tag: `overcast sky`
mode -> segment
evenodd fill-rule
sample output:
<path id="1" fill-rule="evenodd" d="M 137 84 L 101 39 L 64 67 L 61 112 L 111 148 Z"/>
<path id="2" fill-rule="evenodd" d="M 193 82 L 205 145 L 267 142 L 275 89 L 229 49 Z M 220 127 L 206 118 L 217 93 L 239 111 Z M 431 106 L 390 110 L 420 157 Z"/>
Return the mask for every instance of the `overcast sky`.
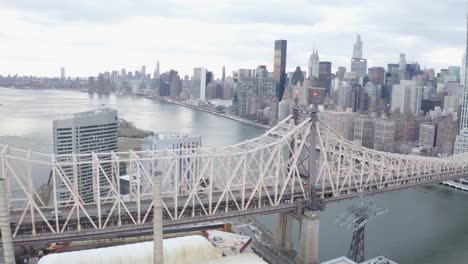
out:
<path id="1" fill-rule="evenodd" d="M 427 1 L 422 0 L 220 0 L 0 0 L 0 74 L 11 74 L 49 76 L 59 76 L 61 66 L 65 66 L 67 76 L 87 76 L 124 67 L 128 70 L 137 70 L 144 64 L 148 71 L 153 72 L 157 59 L 161 65 L 161 71 L 176 69 L 182 74 L 192 74 L 194 67 L 204 66 L 219 76 L 224 64 L 229 75 L 237 68 L 253 68 L 263 63 L 272 71 L 274 39 L 288 39 L 287 71 L 293 71 L 298 64 L 305 70 L 314 43 L 318 48 L 321 61 L 332 61 L 334 70 L 339 66 L 349 67 L 356 34 L 360 34 L 364 43 L 364 57 L 368 59 L 368 66 L 384 66 L 388 63 L 398 62 L 399 53 L 406 53 L 408 60 L 419 62 L 423 67 L 439 69 L 451 65 L 460 65 L 465 43 L 466 5 L 464 0 Z"/>

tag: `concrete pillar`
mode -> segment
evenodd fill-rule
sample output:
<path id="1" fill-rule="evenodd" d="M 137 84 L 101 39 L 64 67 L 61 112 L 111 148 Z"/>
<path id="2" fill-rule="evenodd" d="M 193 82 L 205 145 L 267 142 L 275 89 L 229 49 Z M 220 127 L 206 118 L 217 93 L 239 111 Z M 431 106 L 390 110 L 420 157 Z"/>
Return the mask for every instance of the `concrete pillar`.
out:
<path id="1" fill-rule="evenodd" d="M 285 251 L 292 250 L 291 227 L 291 220 L 289 214 L 285 212 L 283 212 L 278 214 L 277 219 L 276 225 L 274 230 L 273 237 L 275 245 L 278 250 Z"/>
<path id="2" fill-rule="evenodd" d="M 8 200 L 6 190 L 6 183 L 3 177 L 0 180 L 0 228 L 1 232 L 4 261 L 5 264 L 15 264 L 14 247 L 13 248 L 12 234 L 9 217 L 9 213 Z M 3 165 L 3 172 L 5 168 Z"/>
<path id="3" fill-rule="evenodd" d="M 162 212 L 163 208 L 162 203 L 162 174 L 156 174 L 154 178 L 153 199 L 154 206 L 153 227 L 154 236 L 153 240 L 154 244 L 154 264 L 163 264 L 163 221 Z"/>
<path id="4" fill-rule="evenodd" d="M 305 209 L 302 219 L 301 224 L 300 237 L 298 253 L 296 261 L 297 264 L 318 264 L 319 262 L 319 212 L 317 211 L 313 211 L 309 209 Z"/>

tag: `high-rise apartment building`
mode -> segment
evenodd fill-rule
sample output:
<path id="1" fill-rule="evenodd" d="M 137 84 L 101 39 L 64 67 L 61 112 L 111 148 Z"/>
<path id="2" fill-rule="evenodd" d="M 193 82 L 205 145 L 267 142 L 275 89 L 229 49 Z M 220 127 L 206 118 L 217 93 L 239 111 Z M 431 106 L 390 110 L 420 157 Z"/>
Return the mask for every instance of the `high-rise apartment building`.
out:
<path id="1" fill-rule="evenodd" d="M 392 152 L 394 151 L 395 135 L 395 120 L 390 120 L 385 117 L 383 118 L 376 118 L 375 121 L 374 145 L 374 149 L 381 151 Z"/>
<path id="2" fill-rule="evenodd" d="M 420 123 L 419 136 L 419 146 L 427 147 L 427 148 L 431 149 L 435 146 L 437 134 L 437 124 L 433 123 L 422 123 L 421 125 Z"/>
<path id="3" fill-rule="evenodd" d="M 436 146 L 434 150 L 436 154 L 452 155 L 454 150 L 454 145 L 457 135 L 457 130 L 458 126 L 456 118 L 452 113 L 450 113 L 440 119 L 437 123 L 438 124 L 437 129 L 438 130 L 436 138 Z"/>
<path id="4" fill-rule="evenodd" d="M 354 123 L 356 118 L 359 114 L 352 112 L 341 112 L 326 110 L 319 113 L 320 119 L 330 126 L 334 130 L 348 140 L 353 140 L 354 132 Z"/>
<path id="5" fill-rule="evenodd" d="M 361 115 L 355 119 L 354 126 L 354 130 L 353 141 L 359 145 L 369 148 L 373 148 L 374 146 L 375 123 L 375 118 L 371 116 L 365 115 Z"/>
<path id="6" fill-rule="evenodd" d="M 285 73 L 286 68 L 287 46 L 287 40 L 276 40 L 274 50 L 274 65 L 273 76 L 276 83 L 276 96 L 280 102 L 281 100 L 285 89 L 286 81 L 286 71 Z"/>
<path id="7" fill-rule="evenodd" d="M 112 109 L 100 109 L 75 114 L 73 118 L 58 120 L 53 120 L 53 132 L 54 154 L 58 155 L 79 154 L 88 154 L 93 152 L 102 153 L 109 153 L 112 151 L 117 151 L 118 125 L 117 111 Z M 91 164 L 79 164 L 77 167 L 77 182 L 74 183 L 73 170 L 71 166 L 63 168 L 71 183 L 76 184 L 78 188 L 78 192 L 85 202 L 93 202 L 95 195 L 95 183 L 93 183 L 93 169 Z M 99 180 L 100 190 L 100 194 L 106 194 L 109 190 L 109 184 L 103 175 Z M 65 190 L 65 186 L 62 182 L 61 189 L 57 191 L 59 199 L 63 201 L 70 197 L 70 193 Z M 111 163 L 101 163 L 102 168 L 107 175 L 111 178 L 112 172 Z M 106 159 L 105 155 L 100 157 L 101 160 Z"/>

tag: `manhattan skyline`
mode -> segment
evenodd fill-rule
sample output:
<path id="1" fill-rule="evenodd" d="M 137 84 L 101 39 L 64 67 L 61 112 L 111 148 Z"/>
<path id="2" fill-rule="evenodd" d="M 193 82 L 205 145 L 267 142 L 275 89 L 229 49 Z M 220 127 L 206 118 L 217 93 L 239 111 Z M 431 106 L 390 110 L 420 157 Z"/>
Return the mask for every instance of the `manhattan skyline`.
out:
<path id="1" fill-rule="evenodd" d="M 339 66 L 349 67 L 356 35 L 360 34 L 364 44 L 362 56 L 368 60 L 368 67 L 379 66 L 398 62 L 399 53 L 406 53 L 408 61 L 417 61 L 423 67 L 439 69 L 452 65 L 460 66 L 464 49 L 465 1 L 455 0 L 428 4 L 423 1 L 388 1 L 378 7 L 371 1 L 365 0 L 349 2 L 339 0 L 323 3 L 316 1 L 296 1 L 292 4 L 279 1 L 204 1 L 198 2 L 179 0 L 166 3 L 150 3 L 145 1 L 99 2 L 76 1 L 72 3 L 50 1 L 38 3 L 28 0 L 10 2 L 0 1 L 0 21 L 9 27 L 0 32 L 0 75 L 12 74 L 54 77 L 59 76 L 59 68 L 64 65 L 67 76 L 78 77 L 92 76 L 101 71 L 121 68 L 138 69 L 144 64 L 151 71 L 155 68 L 156 60 L 161 61 L 161 72 L 175 68 L 183 75 L 192 73 L 194 67 L 202 66 L 214 71 L 216 77 L 220 77 L 222 66 L 226 65 L 227 75 L 240 68 L 251 68 L 263 64 L 273 70 L 271 43 L 277 39 L 288 39 L 288 58 L 286 71 L 293 71 L 297 65 L 306 70 L 308 60 L 314 45 L 319 51 L 321 61 L 332 61 L 334 71 Z"/>

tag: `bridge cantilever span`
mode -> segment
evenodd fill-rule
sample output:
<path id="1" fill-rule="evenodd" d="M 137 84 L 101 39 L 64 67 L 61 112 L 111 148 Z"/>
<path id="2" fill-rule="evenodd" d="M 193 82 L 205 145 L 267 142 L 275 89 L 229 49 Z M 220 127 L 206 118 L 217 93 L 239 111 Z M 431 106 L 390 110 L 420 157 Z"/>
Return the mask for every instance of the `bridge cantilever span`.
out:
<path id="1" fill-rule="evenodd" d="M 67 233 L 71 235 L 91 229 L 99 232 L 109 227 L 135 225 L 143 225 L 152 220 L 153 177 L 162 177 L 163 216 L 166 222 L 174 221 L 192 223 L 191 219 L 220 218 L 259 212 L 264 208 L 271 212 L 285 204 L 292 208 L 296 201 L 303 201 L 308 199 L 303 177 L 305 170 L 303 157 L 307 147 L 306 141 L 310 133 L 310 118 L 296 124 L 291 116 L 259 137 L 236 145 L 193 148 L 186 148 L 175 150 L 140 151 L 63 155 L 51 155 L 4 146 L 1 156 L 2 169 L 1 176 L 5 179 L 9 199 L 10 213 L 14 238 L 19 241 L 23 235 L 39 239 L 41 236 Z M 84 169 L 92 170 L 93 199 L 89 200 L 85 199 L 80 190 L 80 172 Z M 125 174 L 129 176 L 129 193 L 123 196 L 119 177 Z M 49 178 L 47 186 L 39 191 L 37 187 L 38 178 Z"/>
<path id="2" fill-rule="evenodd" d="M 162 177 L 162 195 L 164 226 L 189 224 L 254 214 L 290 211 L 310 200 L 309 188 L 315 192 L 318 198 L 330 201 L 383 192 L 464 176 L 468 173 L 468 156 L 462 155 L 445 158 L 421 157 L 382 152 L 365 148 L 346 140 L 319 119 L 307 116 L 300 121 L 297 116 L 290 116 L 257 138 L 233 145 L 172 150 L 140 151 L 63 155 L 46 154 L 1 145 L 1 178 L 5 184 L 13 239 L 18 243 L 58 239 L 62 240 L 80 234 L 98 237 L 109 232 L 140 232 L 142 228 L 150 227 L 153 214 L 153 183 L 155 177 Z M 80 185 L 80 172 L 83 168 L 92 171 L 92 181 L 88 183 L 92 188 L 92 199 L 84 199 Z M 311 156 L 317 156 L 315 184 L 309 184 L 309 167 Z M 130 193 L 123 195 L 119 177 L 128 174 Z M 44 177 L 49 179 L 46 186 L 37 188 Z M 317 146 L 310 145 L 311 134 L 316 140 Z M 316 155 L 310 155 L 311 149 Z"/>

